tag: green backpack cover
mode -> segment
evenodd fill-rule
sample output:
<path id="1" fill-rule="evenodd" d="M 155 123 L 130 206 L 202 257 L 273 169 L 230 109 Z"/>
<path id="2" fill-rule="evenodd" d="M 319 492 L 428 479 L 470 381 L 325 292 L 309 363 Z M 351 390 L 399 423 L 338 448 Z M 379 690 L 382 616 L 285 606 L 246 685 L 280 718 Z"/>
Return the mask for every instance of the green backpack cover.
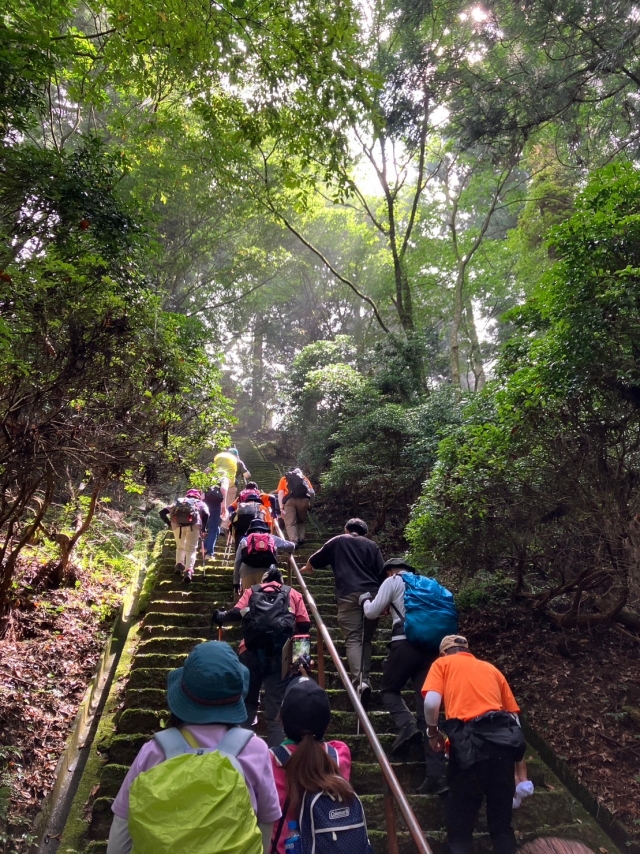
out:
<path id="1" fill-rule="evenodd" d="M 192 747 L 178 729 L 171 728 L 153 736 L 165 754 L 165 761 L 138 775 L 130 788 L 128 828 L 133 842 L 132 854 L 248 854 L 263 854 L 262 838 L 241 767 L 236 758 L 253 735 L 251 731 L 238 728 L 230 729 L 215 749 Z"/>

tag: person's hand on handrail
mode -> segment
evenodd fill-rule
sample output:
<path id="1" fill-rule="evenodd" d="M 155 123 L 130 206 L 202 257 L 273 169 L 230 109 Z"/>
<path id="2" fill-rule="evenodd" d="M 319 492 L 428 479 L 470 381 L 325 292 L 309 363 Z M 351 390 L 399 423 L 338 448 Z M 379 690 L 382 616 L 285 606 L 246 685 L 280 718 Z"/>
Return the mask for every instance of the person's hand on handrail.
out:
<path id="1" fill-rule="evenodd" d="M 309 561 L 308 560 L 304 567 L 300 568 L 301 573 L 306 573 L 311 574 L 315 571 L 314 570 L 313 566 L 311 565 Z"/>

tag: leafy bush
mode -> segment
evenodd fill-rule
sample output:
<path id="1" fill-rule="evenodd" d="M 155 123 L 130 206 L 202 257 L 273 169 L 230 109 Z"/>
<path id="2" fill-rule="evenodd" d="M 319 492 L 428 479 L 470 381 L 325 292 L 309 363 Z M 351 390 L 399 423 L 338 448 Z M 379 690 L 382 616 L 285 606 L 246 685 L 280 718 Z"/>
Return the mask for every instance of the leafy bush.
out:
<path id="1" fill-rule="evenodd" d="M 461 426 L 441 441 L 436 465 L 415 508 L 408 532 L 415 558 L 424 563 L 458 567 L 471 576 L 480 569 L 504 569 L 515 577 L 517 591 L 536 599 L 540 605 L 553 604 L 552 616 L 562 626 L 590 625 L 613 620 L 628 600 L 640 597 L 640 579 L 637 568 L 640 555 L 640 324 L 640 175 L 632 166 L 617 164 L 595 174 L 577 202 L 576 214 L 550 234 L 559 260 L 541 280 L 528 304 L 511 314 L 519 332 L 504 349 L 497 367 L 498 379 L 464 409 Z"/>

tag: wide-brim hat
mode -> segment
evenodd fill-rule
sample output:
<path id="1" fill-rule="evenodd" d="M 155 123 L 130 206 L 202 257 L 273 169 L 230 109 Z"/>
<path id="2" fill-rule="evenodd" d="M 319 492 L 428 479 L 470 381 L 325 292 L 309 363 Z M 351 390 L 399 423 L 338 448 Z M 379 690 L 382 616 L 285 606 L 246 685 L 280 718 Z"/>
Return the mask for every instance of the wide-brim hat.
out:
<path id="1" fill-rule="evenodd" d="M 391 571 L 403 568 L 408 570 L 414 573 L 416 572 L 415 568 L 408 564 L 404 558 L 391 558 L 384 563 L 383 569 L 386 571 Z"/>
<path id="2" fill-rule="evenodd" d="M 268 524 L 262 520 L 258 519 L 253 519 L 250 523 L 247 529 L 247 533 L 260 532 L 269 533 L 270 529 Z"/>
<path id="3" fill-rule="evenodd" d="M 285 733 L 293 742 L 300 742 L 305 734 L 311 733 L 317 741 L 322 741 L 331 719 L 331 709 L 328 695 L 317 683 L 305 676 L 289 684 L 281 708 L 280 715 Z"/>
<path id="4" fill-rule="evenodd" d="M 249 671 L 240 661 L 234 650 L 226 642 L 210 641 L 199 644 L 191 651 L 183 666 L 170 672 L 167 679 L 167 702 L 172 713 L 187 724 L 240 724 L 246 721 L 247 713 L 244 700 L 249 690 Z"/>

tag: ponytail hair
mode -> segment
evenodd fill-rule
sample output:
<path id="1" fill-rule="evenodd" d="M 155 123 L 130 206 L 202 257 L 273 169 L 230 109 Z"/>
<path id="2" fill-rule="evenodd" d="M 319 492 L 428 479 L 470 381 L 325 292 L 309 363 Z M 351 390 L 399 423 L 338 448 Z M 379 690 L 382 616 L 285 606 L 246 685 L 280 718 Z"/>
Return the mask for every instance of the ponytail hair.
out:
<path id="1" fill-rule="evenodd" d="M 286 772 L 287 792 L 290 803 L 290 813 L 297 814 L 305 792 L 322 792 L 337 800 L 347 802 L 351 801 L 355 795 L 353 788 L 339 773 L 338 766 L 327 753 L 323 745 L 311 734 L 306 733 L 284 767 Z"/>

